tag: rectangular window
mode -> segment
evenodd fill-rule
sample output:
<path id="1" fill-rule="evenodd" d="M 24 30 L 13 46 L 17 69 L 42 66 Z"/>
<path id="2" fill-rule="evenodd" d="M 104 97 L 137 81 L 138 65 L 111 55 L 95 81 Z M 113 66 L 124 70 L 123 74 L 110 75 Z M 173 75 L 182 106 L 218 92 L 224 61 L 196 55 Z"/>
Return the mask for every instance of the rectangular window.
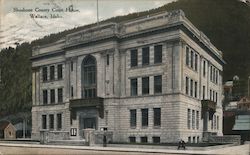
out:
<path id="1" fill-rule="evenodd" d="M 132 143 L 136 143 L 136 137 L 129 137 L 129 142 Z"/>
<path id="2" fill-rule="evenodd" d="M 215 83 L 218 84 L 218 70 L 216 70 L 215 75 Z"/>
<path id="3" fill-rule="evenodd" d="M 196 129 L 199 129 L 199 111 L 196 111 Z"/>
<path id="4" fill-rule="evenodd" d="M 212 81 L 213 73 L 212 75 L 213 71 L 212 66 L 210 66 L 210 81 Z"/>
<path id="5" fill-rule="evenodd" d="M 74 89 L 72 85 L 71 87 L 71 95 L 72 99 L 74 95 Z"/>
<path id="6" fill-rule="evenodd" d="M 56 90 L 52 89 L 50 91 L 50 102 L 51 104 L 55 103 L 55 91 Z"/>
<path id="7" fill-rule="evenodd" d="M 219 116 L 217 116 L 217 130 L 219 130 Z"/>
<path id="8" fill-rule="evenodd" d="M 213 82 L 215 82 L 215 68 L 213 68 Z"/>
<path id="9" fill-rule="evenodd" d="M 154 113 L 154 126 L 161 126 L 161 108 L 155 108 L 153 109 Z"/>
<path id="10" fill-rule="evenodd" d="M 191 78 L 190 83 L 190 96 L 193 96 L 193 80 Z"/>
<path id="11" fill-rule="evenodd" d="M 136 119 L 136 109 L 132 109 L 131 111 L 130 109 L 130 127 L 133 127 L 131 128 L 136 127 L 137 120 Z"/>
<path id="12" fill-rule="evenodd" d="M 210 88 L 210 99 L 212 102 L 212 90 Z"/>
<path id="13" fill-rule="evenodd" d="M 142 65 L 148 65 L 149 63 L 149 58 L 150 56 L 149 51 L 149 47 L 145 47 L 143 48 L 142 49 Z"/>
<path id="14" fill-rule="evenodd" d="M 162 76 L 160 75 L 158 76 L 154 76 L 154 93 L 162 93 Z"/>
<path id="15" fill-rule="evenodd" d="M 189 135 L 188 139 L 188 143 L 191 143 L 191 137 Z"/>
<path id="16" fill-rule="evenodd" d="M 142 116 L 141 114 L 142 118 L 142 127 L 147 127 L 148 125 L 148 109 L 141 109 L 141 112 Z"/>
<path id="17" fill-rule="evenodd" d="M 57 130 L 63 129 L 62 128 L 62 114 L 57 114 Z"/>
<path id="18" fill-rule="evenodd" d="M 54 116 L 55 115 L 51 114 L 49 116 L 49 127 L 50 129 L 54 129 Z"/>
<path id="19" fill-rule="evenodd" d="M 42 115 L 42 129 L 47 129 L 47 116 L 46 115 Z"/>
<path id="20" fill-rule="evenodd" d="M 190 78 L 186 77 L 186 84 L 185 82 L 186 86 L 186 93 L 188 96 L 189 92 L 189 79 Z"/>
<path id="21" fill-rule="evenodd" d="M 195 129 L 195 112 L 196 111 L 192 110 L 192 129 Z"/>
<path id="22" fill-rule="evenodd" d="M 58 88 L 58 102 L 61 103 L 63 102 L 63 89 L 62 88 Z"/>
<path id="23" fill-rule="evenodd" d="M 203 75 L 205 78 L 206 74 L 206 61 L 204 59 L 203 64 Z"/>
<path id="24" fill-rule="evenodd" d="M 62 73 L 63 67 L 62 69 L 62 64 L 58 64 L 60 65 L 57 65 L 57 71 L 58 79 L 62 79 L 63 77 Z M 72 63 L 72 65 L 73 65 L 73 64 Z"/>
<path id="25" fill-rule="evenodd" d="M 191 58 L 190 67 L 193 68 L 193 66 L 194 60 L 193 62 L 194 54 L 194 53 L 191 49 Z"/>
<path id="26" fill-rule="evenodd" d="M 194 92 L 194 96 L 197 97 L 197 82 L 195 82 Z"/>
<path id="27" fill-rule="evenodd" d="M 50 80 L 54 80 L 55 78 L 55 67 L 54 66 L 50 66 Z"/>
<path id="28" fill-rule="evenodd" d="M 148 141 L 147 137 L 141 137 L 141 143 L 147 143 Z"/>
<path id="29" fill-rule="evenodd" d="M 217 122 L 216 121 L 217 119 L 215 115 L 214 116 L 214 129 L 218 129 L 216 128 Z"/>
<path id="30" fill-rule="evenodd" d="M 212 101 L 215 101 L 215 91 L 211 91 L 213 92 L 213 96 Z"/>
<path id="31" fill-rule="evenodd" d="M 203 86 L 203 96 L 202 96 L 204 101 L 205 98 L 205 92 L 206 94 L 205 90 L 205 86 Z"/>
<path id="32" fill-rule="evenodd" d="M 43 81 L 47 81 L 48 79 L 47 71 L 47 67 L 43 67 L 42 69 Z"/>
<path id="33" fill-rule="evenodd" d="M 149 77 L 145 77 L 143 78 L 142 79 L 142 93 L 143 95 L 148 94 L 149 94 Z"/>
<path id="34" fill-rule="evenodd" d="M 191 111 L 192 110 L 188 109 L 187 114 L 187 119 L 188 117 L 187 122 L 187 126 L 189 130 L 191 127 Z"/>
<path id="35" fill-rule="evenodd" d="M 218 93 L 216 91 L 215 96 L 215 101 L 217 104 L 218 97 Z"/>
<path id="36" fill-rule="evenodd" d="M 189 66 L 189 49 L 190 48 L 186 47 L 186 65 Z"/>
<path id="37" fill-rule="evenodd" d="M 211 123 L 211 131 L 214 127 L 214 123 L 213 125 L 214 122 L 212 118 Z M 214 118 L 214 115 L 213 116 Z"/>
<path id="38" fill-rule="evenodd" d="M 157 45 L 155 46 L 154 47 L 154 63 L 162 63 L 162 45 Z"/>
<path id="39" fill-rule="evenodd" d="M 71 61 L 71 71 L 75 70 L 74 69 L 74 63 L 75 62 Z"/>
<path id="40" fill-rule="evenodd" d="M 153 141 L 153 143 L 155 143 L 159 144 L 160 142 L 160 137 L 152 137 Z"/>
<path id="41" fill-rule="evenodd" d="M 130 56 L 131 60 L 131 67 L 134 67 L 138 65 L 138 53 L 137 49 L 133 49 L 135 50 L 131 50 L 130 52 L 131 58 Z"/>
<path id="42" fill-rule="evenodd" d="M 137 79 L 132 79 L 130 80 L 131 84 L 131 96 L 137 96 Z"/>
<path id="43" fill-rule="evenodd" d="M 109 54 L 107 54 L 106 63 L 107 67 L 109 64 Z"/>
<path id="44" fill-rule="evenodd" d="M 198 56 L 199 55 L 195 54 L 195 66 L 194 67 L 196 72 L 198 69 Z"/>
<path id="45" fill-rule="evenodd" d="M 47 90 L 43 90 L 43 103 L 45 106 L 48 102 L 48 91 Z"/>

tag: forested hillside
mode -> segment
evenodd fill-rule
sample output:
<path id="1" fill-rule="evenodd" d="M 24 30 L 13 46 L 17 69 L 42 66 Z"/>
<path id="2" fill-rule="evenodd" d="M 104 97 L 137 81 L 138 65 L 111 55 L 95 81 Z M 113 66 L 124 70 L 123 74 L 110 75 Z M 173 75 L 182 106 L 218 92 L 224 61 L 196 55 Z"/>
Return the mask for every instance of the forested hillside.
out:
<path id="1" fill-rule="evenodd" d="M 111 21 L 118 22 L 161 11 L 168 11 L 178 9 L 182 9 L 185 13 L 187 18 L 199 29 L 205 33 L 216 47 L 223 52 L 224 58 L 227 63 L 224 67 L 224 81 L 231 80 L 234 75 L 239 75 L 242 84 L 241 88 L 242 94 L 246 93 L 247 87 L 246 83 L 247 78 L 250 74 L 250 7 L 244 3 L 234 0 L 179 0 L 179 1 L 168 4 L 159 8 L 143 12 L 130 14 L 126 16 L 120 16 L 111 18 L 101 22 L 106 22 Z M 63 37 L 67 34 L 81 30 L 92 25 L 87 25 L 48 36 L 30 43 L 24 43 L 20 45 L 15 49 L 12 48 L 4 49 L 0 52 L 0 67 L 2 70 L 2 80 L 0 84 L 0 115 L 3 115 L 20 111 L 30 111 L 31 107 L 31 93 L 32 89 L 31 82 L 31 61 L 30 63 L 31 50 L 33 46 L 40 45 L 53 42 Z"/>

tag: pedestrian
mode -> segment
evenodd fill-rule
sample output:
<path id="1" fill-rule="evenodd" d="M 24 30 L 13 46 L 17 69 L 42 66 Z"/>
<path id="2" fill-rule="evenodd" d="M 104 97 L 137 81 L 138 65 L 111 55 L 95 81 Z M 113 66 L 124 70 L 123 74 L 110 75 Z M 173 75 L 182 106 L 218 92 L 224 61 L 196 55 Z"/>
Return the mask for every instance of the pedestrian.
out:
<path id="1" fill-rule="evenodd" d="M 185 141 L 184 141 L 181 139 L 178 144 L 178 151 L 181 147 L 182 148 L 185 150 Z"/>

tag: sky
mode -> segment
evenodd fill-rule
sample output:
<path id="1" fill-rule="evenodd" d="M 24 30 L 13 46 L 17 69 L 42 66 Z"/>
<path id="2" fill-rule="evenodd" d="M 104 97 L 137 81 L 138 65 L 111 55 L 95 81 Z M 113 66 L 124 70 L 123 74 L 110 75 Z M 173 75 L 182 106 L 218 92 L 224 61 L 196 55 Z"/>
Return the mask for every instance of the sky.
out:
<path id="1" fill-rule="evenodd" d="M 0 0 L 0 49 L 5 48 L 10 46 L 15 47 L 15 43 L 29 42 L 33 40 L 37 39 L 49 34 L 58 32 L 80 26 L 97 22 L 97 0 Z M 159 7 L 165 4 L 172 2 L 177 0 L 108 0 L 98 0 L 99 21 L 104 20 L 108 18 L 121 15 L 125 15 L 130 13 L 143 11 Z"/>

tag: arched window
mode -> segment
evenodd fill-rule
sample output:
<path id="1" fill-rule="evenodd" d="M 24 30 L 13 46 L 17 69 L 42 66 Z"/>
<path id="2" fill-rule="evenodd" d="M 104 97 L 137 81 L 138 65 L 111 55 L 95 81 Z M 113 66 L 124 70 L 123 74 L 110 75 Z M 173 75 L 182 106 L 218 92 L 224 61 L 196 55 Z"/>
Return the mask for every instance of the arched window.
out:
<path id="1" fill-rule="evenodd" d="M 82 87 L 83 85 L 82 97 L 87 98 L 92 98 L 96 97 L 96 59 L 92 56 L 90 55 L 85 58 L 84 59 L 82 63 Z"/>

